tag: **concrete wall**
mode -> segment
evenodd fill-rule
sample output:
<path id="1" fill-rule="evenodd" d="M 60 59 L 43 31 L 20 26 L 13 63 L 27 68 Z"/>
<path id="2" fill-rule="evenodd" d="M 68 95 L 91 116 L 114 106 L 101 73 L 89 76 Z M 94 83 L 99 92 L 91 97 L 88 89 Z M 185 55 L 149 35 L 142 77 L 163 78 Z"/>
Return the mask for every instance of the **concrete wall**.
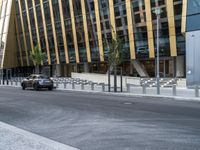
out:
<path id="1" fill-rule="evenodd" d="M 187 32 L 186 35 L 186 70 L 187 82 L 187 86 L 200 85 L 200 31 L 194 31 L 190 32 Z"/>
<path id="2" fill-rule="evenodd" d="M 185 56 L 177 56 L 176 59 L 176 77 L 181 78 L 179 77 L 184 77 L 185 73 Z"/>
<path id="3" fill-rule="evenodd" d="M 186 79 L 185 78 L 181 78 L 179 79 L 178 79 L 177 83 L 177 87 L 181 88 L 185 88 L 186 86 Z"/>

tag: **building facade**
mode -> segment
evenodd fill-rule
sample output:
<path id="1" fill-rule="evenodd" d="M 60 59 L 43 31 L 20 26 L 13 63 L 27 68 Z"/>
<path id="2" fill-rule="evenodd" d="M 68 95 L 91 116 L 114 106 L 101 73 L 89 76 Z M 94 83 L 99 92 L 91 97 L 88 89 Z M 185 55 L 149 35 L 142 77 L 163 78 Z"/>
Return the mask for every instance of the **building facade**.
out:
<path id="1" fill-rule="evenodd" d="M 71 72 L 91 72 L 106 73 L 108 69 L 107 60 L 108 49 L 107 45 L 114 35 L 112 30 L 123 40 L 123 61 L 121 65 L 123 68 L 123 73 L 127 75 L 140 76 L 155 76 L 156 38 L 156 16 L 154 12 L 156 7 L 160 7 L 162 11 L 160 22 L 160 74 L 164 77 L 185 77 L 185 37 L 182 32 L 184 27 L 184 21 L 186 17 L 184 14 L 187 3 L 183 0 L 0 0 L 0 34 L 1 50 L 0 55 L 1 69 L 11 69 L 13 74 L 31 73 L 34 67 L 32 60 L 30 58 L 30 53 L 37 44 L 41 50 L 46 53 L 46 59 L 42 64 L 43 72 L 53 75 L 69 76 Z"/>
<path id="2" fill-rule="evenodd" d="M 197 20 L 200 20 L 200 1 L 198 0 L 194 0 L 190 2 L 188 1 L 186 16 L 186 55 L 187 64 L 186 66 L 187 74 L 186 72 L 187 80 L 187 85 L 189 86 L 200 85 L 200 69 L 199 65 L 200 61 L 199 59 L 200 55 L 200 21 Z"/>

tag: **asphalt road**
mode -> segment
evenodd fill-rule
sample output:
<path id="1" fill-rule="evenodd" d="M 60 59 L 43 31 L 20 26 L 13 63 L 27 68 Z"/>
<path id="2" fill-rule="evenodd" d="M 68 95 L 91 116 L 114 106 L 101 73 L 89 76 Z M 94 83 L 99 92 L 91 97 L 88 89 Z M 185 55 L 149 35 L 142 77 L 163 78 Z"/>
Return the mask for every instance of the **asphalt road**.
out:
<path id="1" fill-rule="evenodd" d="M 196 150 L 200 149 L 200 102 L 192 102 L 176 101 L 168 99 L 152 98 L 145 98 L 137 97 L 133 98 L 86 93 L 62 91 L 38 91 L 38 92 L 30 90 L 23 91 L 19 88 L 4 87 L 0 87 L 0 120 L 7 123 L 32 132 L 80 149 L 83 150 L 169 150 Z"/>

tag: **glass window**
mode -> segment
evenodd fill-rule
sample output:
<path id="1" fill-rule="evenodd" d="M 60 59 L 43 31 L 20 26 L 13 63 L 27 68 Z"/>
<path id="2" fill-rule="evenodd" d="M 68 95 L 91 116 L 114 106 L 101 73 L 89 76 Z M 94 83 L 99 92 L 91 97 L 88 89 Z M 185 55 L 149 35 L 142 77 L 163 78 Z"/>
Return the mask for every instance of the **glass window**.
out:
<path id="1" fill-rule="evenodd" d="M 188 3 L 188 5 L 187 14 L 190 15 L 198 13 L 200 13 L 200 0 L 189 0 Z"/>
<path id="2" fill-rule="evenodd" d="M 174 5 L 174 14 L 177 15 L 181 15 L 182 13 L 182 4 L 176 4 L 178 5 Z"/>
<path id="3" fill-rule="evenodd" d="M 187 31 L 200 30 L 200 22 L 197 20 L 200 20 L 200 14 L 198 14 L 196 15 L 188 16 L 187 19 Z"/>

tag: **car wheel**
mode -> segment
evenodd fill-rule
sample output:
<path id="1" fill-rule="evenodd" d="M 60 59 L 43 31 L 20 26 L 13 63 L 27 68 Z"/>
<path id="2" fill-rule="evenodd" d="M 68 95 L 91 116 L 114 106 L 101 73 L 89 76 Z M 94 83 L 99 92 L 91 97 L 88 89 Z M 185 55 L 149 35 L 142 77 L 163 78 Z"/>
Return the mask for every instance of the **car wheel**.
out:
<path id="1" fill-rule="evenodd" d="M 38 85 L 36 84 L 33 85 L 34 90 L 38 91 L 39 89 Z"/>
<path id="2" fill-rule="evenodd" d="M 53 90 L 53 87 L 48 87 L 48 90 L 51 91 Z"/>
<path id="3" fill-rule="evenodd" d="M 22 84 L 22 90 L 25 90 L 26 88 L 25 84 Z"/>

